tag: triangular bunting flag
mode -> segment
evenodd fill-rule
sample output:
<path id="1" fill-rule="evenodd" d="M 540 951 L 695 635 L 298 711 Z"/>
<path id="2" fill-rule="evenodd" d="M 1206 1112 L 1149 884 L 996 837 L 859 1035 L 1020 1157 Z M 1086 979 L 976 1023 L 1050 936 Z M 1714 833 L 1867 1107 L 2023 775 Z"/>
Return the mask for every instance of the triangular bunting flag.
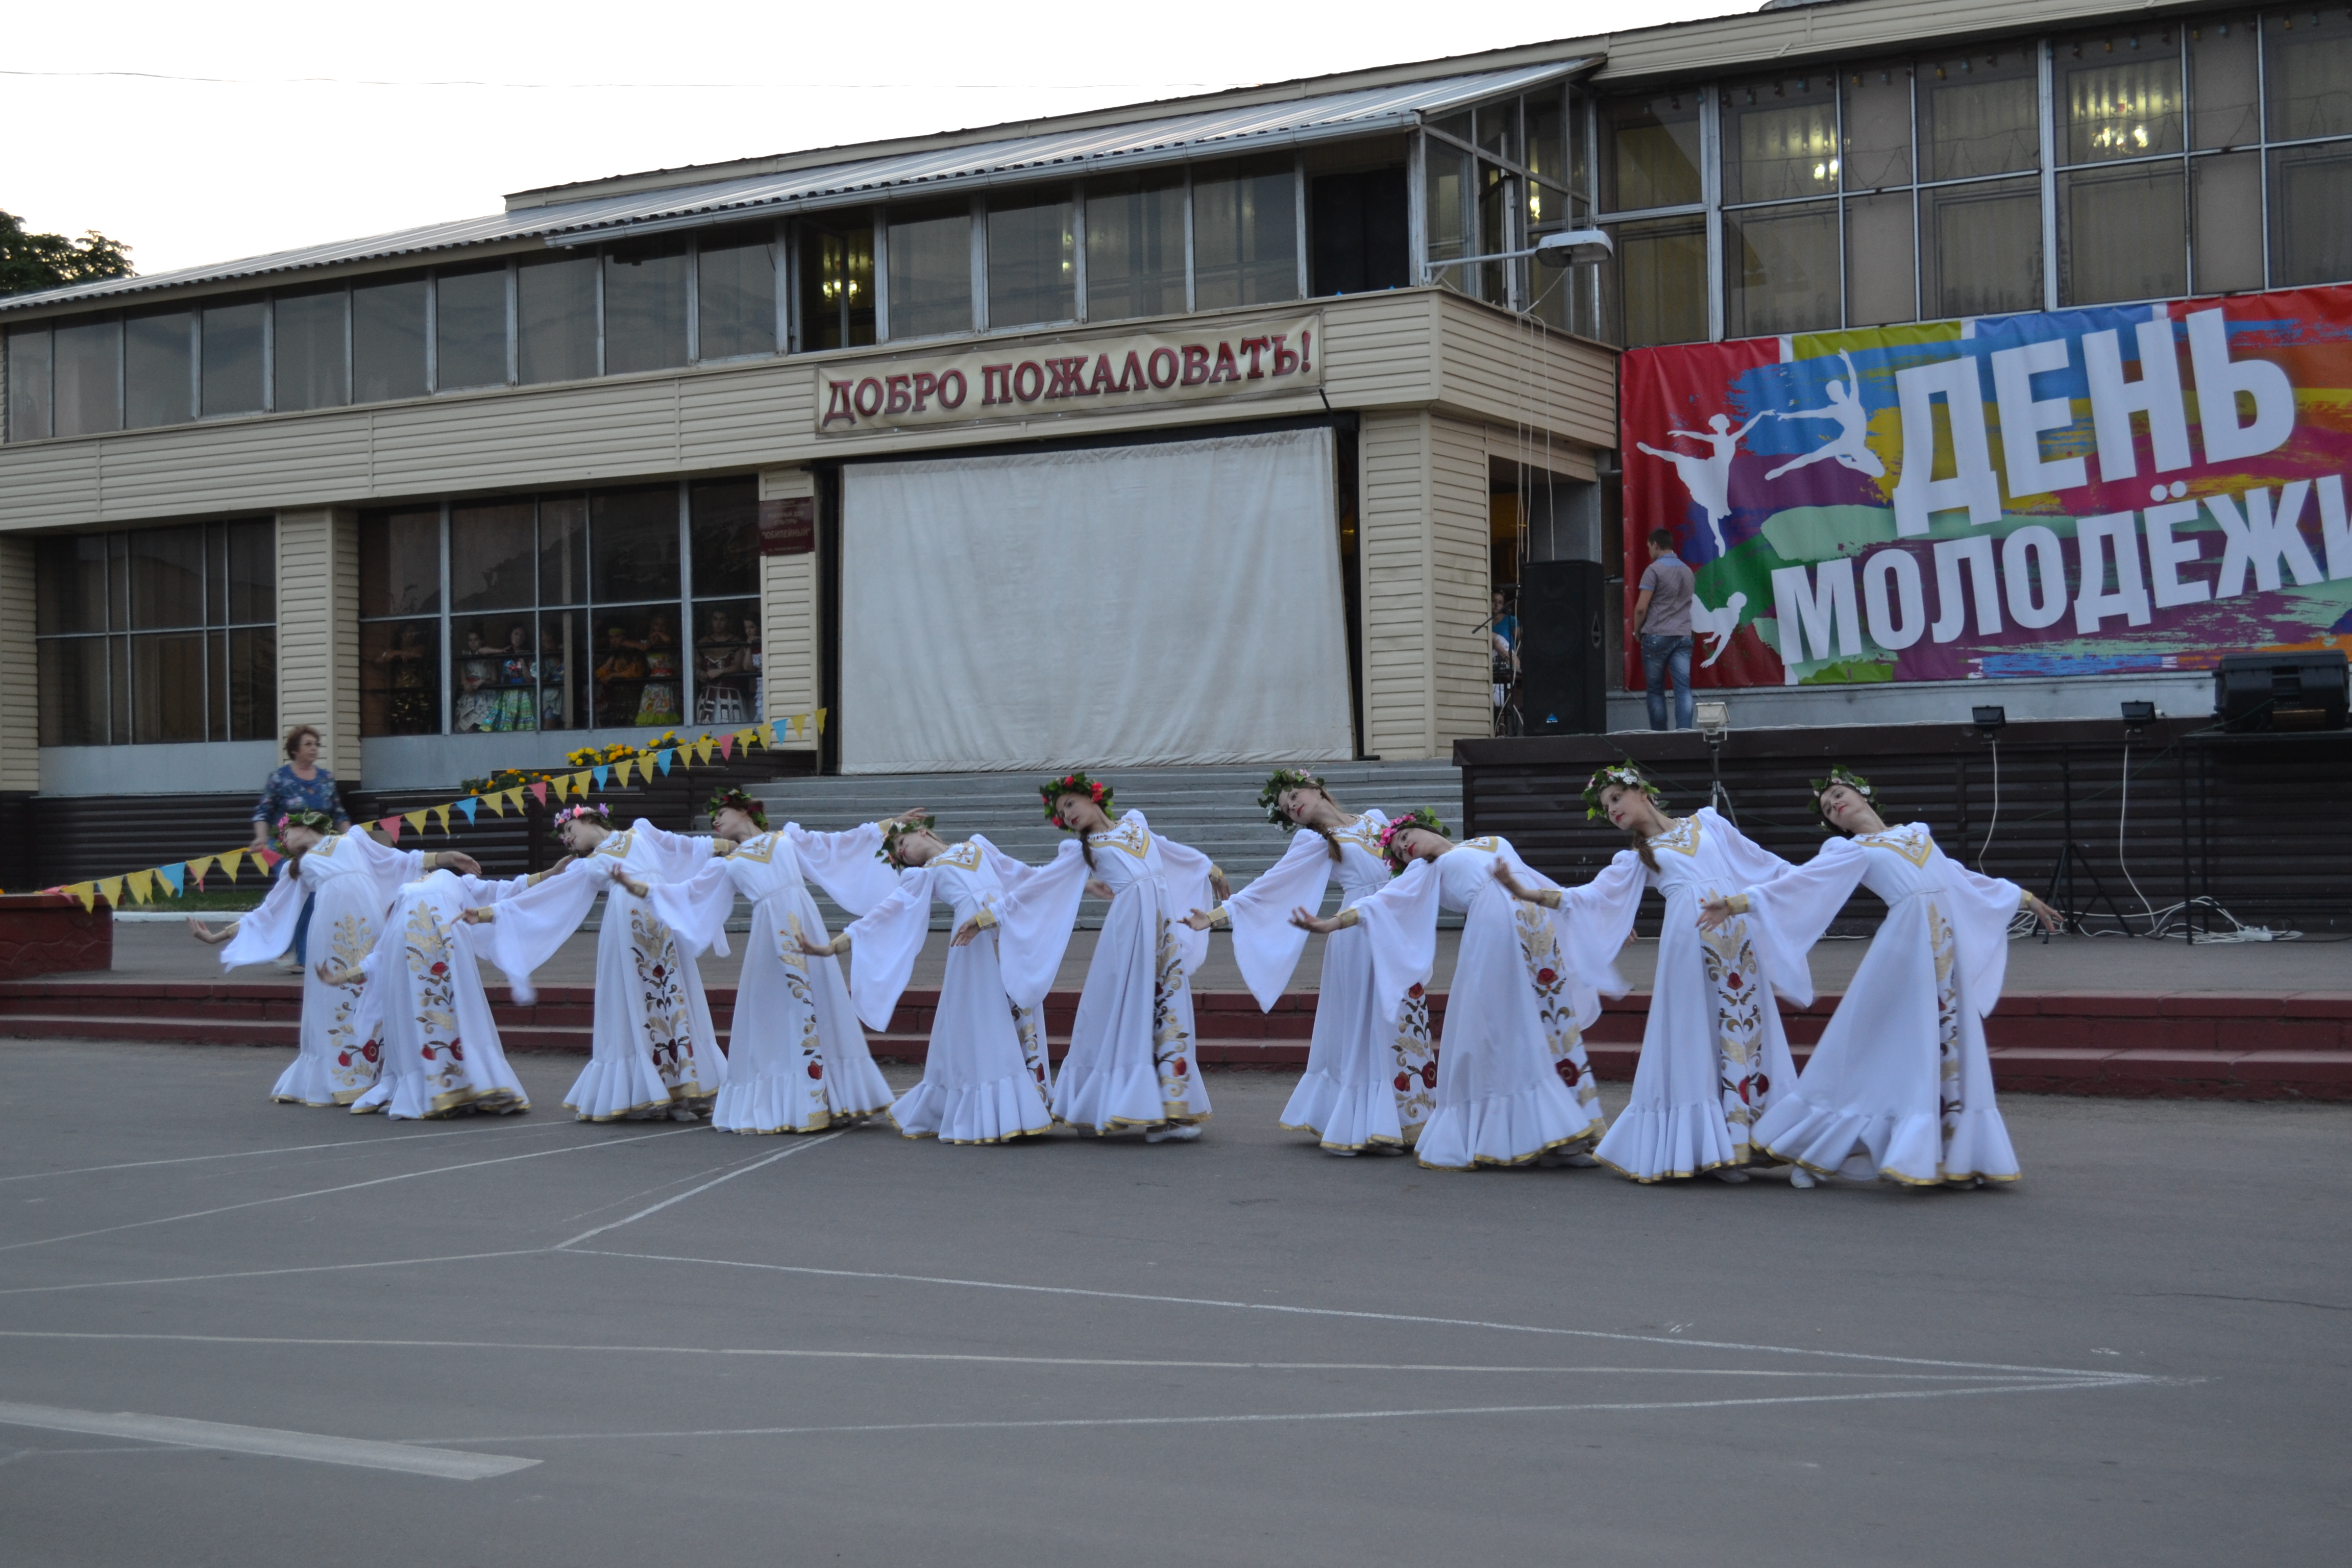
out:
<path id="1" fill-rule="evenodd" d="M 183 896 L 184 890 L 185 867 L 181 865 L 158 867 L 155 873 L 170 889 L 172 895 L 175 897 Z"/>
<path id="2" fill-rule="evenodd" d="M 65 887 L 62 890 L 68 895 L 79 900 L 88 913 L 94 906 L 96 889 L 93 883 L 86 881 Z"/>
<path id="3" fill-rule="evenodd" d="M 605 789 L 610 771 L 608 767 L 602 765 L 597 765 L 589 770 L 593 782 L 593 787 L 598 790 Z"/>
<path id="4" fill-rule="evenodd" d="M 286 858 L 274 851 L 263 848 L 247 851 L 257 862 L 265 874 L 274 872 L 275 866 Z"/>
<path id="5" fill-rule="evenodd" d="M 506 792 L 507 803 L 519 813 L 524 810 L 523 793 L 520 787 L 516 787 Z"/>
<path id="6" fill-rule="evenodd" d="M 674 749 L 665 749 L 656 754 L 656 763 L 660 773 L 665 776 L 668 774 L 676 753 Z"/>
<path id="7" fill-rule="evenodd" d="M 827 710 L 821 708 L 815 710 L 815 720 L 817 733 L 821 736 L 824 731 Z"/>
<path id="8" fill-rule="evenodd" d="M 495 815 L 503 818 L 505 812 L 503 796 L 495 792 L 478 798 L 489 805 Z"/>
<path id="9" fill-rule="evenodd" d="M 424 829 L 427 815 L 427 809 L 420 809 L 404 814 L 404 818 L 412 829 L 421 833 Z"/>
<path id="10" fill-rule="evenodd" d="M 449 819 L 451 805 L 444 805 L 433 808 L 437 816 L 439 828 L 445 837 L 450 833 Z"/>
<path id="11" fill-rule="evenodd" d="M 777 744 L 777 736 L 775 727 L 772 721 L 766 721 L 761 727 L 761 735 L 763 745 L 772 748 Z"/>
<path id="12" fill-rule="evenodd" d="M 462 813 L 470 826 L 474 824 L 480 803 L 480 797 L 468 795 L 454 803 L 456 809 Z"/>
<path id="13" fill-rule="evenodd" d="M 530 786 L 531 792 L 542 806 L 547 805 L 549 788 L 547 781 L 534 781 Z"/>
<path id="14" fill-rule="evenodd" d="M 572 775 L 570 783 L 573 793 L 580 795 L 585 795 L 591 788 L 591 773 L 584 770 Z"/>
<path id="15" fill-rule="evenodd" d="M 236 879 L 242 858 L 247 852 L 244 850 L 233 850 L 218 857 L 219 862 L 224 871 L 233 883 Z"/>
<path id="16" fill-rule="evenodd" d="M 377 826 L 388 835 L 394 846 L 397 846 L 403 824 L 400 816 L 394 816 L 379 819 Z"/>
<path id="17" fill-rule="evenodd" d="M 722 760 L 731 760 L 731 752 L 738 737 L 733 734 L 730 734 L 720 739 L 718 743 L 718 749 Z"/>
<path id="18" fill-rule="evenodd" d="M 692 747 L 697 765 L 707 765 L 713 750 L 713 743 L 709 736 L 706 735 L 698 739 Z"/>
<path id="19" fill-rule="evenodd" d="M 101 880 L 97 885 L 100 895 L 104 898 L 112 905 L 119 908 L 121 899 L 123 878 L 116 877 Z"/>
<path id="20" fill-rule="evenodd" d="M 154 872 L 152 868 L 126 874 L 125 879 L 131 893 L 137 901 L 143 904 L 152 900 Z"/>
<path id="21" fill-rule="evenodd" d="M 563 775 L 554 775 L 542 782 L 544 788 L 551 791 L 553 799 L 559 803 L 565 797 L 568 787 L 568 778 Z"/>
<path id="22" fill-rule="evenodd" d="M 614 775 L 617 782 L 621 786 L 625 787 L 630 784 L 637 765 L 637 758 L 625 758 L 618 762 L 614 769 Z"/>
<path id="23" fill-rule="evenodd" d="M 207 855 L 184 862 L 187 874 L 194 879 L 200 887 L 205 875 L 217 858 L 214 856 Z"/>

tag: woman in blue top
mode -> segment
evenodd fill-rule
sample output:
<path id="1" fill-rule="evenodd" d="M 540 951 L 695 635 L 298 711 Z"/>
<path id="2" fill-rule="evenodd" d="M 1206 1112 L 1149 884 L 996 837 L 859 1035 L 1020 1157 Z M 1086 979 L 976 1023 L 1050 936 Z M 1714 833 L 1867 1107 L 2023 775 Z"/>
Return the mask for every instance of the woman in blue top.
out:
<path id="1" fill-rule="evenodd" d="M 282 746 L 289 762 L 276 768 L 266 782 L 254 814 L 253 848 L 270 847 L 271 825 L 290 811 L 316 811 L 331 819 L 332 833 L 340 834 L 350 826 L 331 773 L 317 763 L 321 742 L 318 730 L 308 724 L 297 724 L 288 731 Z M 307 897 L 295 929 L 290 958 L 282 955 L 277 962 L 279 968 L 299 973 L 304 965 L 311 904 Z"/>

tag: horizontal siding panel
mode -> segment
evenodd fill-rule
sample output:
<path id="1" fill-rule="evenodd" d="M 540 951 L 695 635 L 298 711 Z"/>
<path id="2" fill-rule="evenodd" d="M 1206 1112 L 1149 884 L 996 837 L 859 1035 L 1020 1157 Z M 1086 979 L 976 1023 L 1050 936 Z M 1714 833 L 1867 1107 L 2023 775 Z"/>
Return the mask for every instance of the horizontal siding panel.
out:
<path id="1" fill-rule="evenodd" d="M 58 522 L 87 521 L 96 517 L 100 506 L 98 442 L 0 447 L 0 527 L 16 528 Z"/>

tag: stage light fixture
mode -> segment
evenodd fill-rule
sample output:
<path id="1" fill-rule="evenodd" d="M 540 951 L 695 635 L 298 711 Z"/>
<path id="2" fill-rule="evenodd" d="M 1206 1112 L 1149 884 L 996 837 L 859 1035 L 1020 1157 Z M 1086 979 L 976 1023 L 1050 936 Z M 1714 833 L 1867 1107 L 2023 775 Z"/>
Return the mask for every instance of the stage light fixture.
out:
<path id="1" fill-rule="evenodd" d="M 2127 729 L 2137 730 L 2154 722 L 2158 716 L 2155 703 L 2148 701 L 2127 701 L 2120 703 L 2122 721 Z"/>
<path id="2" fill-rule="evenodd" d="M 1694 727 L 1712 738 L 1721 733 L 1728 725 L 1728 702 L 1718 700 L 1696 701 L 1694 705 Z"/>
<path id="3" fill-rule="evenodd" d="M 2006 721 L 2005 708 L 1997 704 L 1972 707 L 1972 722 L 1977 729 L 1989 735 L 1996 733 L 2005 726 Z"/>

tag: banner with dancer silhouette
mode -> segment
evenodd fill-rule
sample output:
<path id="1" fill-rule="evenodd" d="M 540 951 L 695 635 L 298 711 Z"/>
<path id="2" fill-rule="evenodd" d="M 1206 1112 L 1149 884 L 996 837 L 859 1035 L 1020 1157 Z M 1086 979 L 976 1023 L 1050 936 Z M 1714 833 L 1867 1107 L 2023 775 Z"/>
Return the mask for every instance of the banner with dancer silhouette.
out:
<path id="1" fill-rule="evenodd" d="M 1652 530 L 1665 527 L 1695 574 L 1693 685 L 1699 688 L 2116 673 L 2206 667 L 2229 651 L 2352 647 L 2352 538 L 2345 489 L 2352 476 L 2352 286 L 1631 351 L 1622 369 L 1624 559 L 1639 567 Z M 1628 686 L 1643 679 L 1630 617 L 1639 569 L 1626 573 Z"/>

